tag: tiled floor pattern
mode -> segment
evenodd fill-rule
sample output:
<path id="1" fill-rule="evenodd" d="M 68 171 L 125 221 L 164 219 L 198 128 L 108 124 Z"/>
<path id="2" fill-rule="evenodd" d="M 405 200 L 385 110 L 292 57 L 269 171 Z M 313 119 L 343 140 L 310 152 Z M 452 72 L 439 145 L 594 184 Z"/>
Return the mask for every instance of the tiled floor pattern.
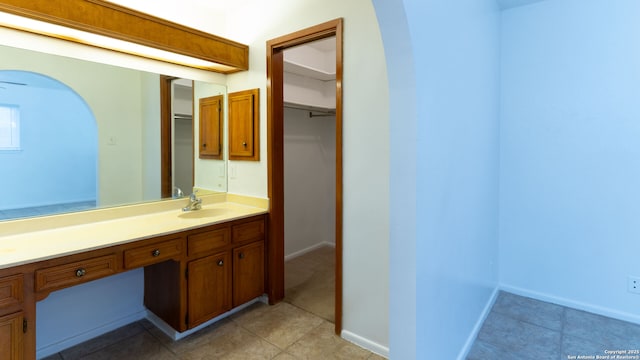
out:
<path id="1" fill-rule="evenodd" d="M 285 301 L 273 306 L 257 303 L 230 317 L 178 341 L 173 341 L 146 320 L 134 323 L 46 358 L 46 360 L 96 359 L 139 360 L 147 359 L 160 360 L 169 360 L 239 359 L 243 360 L 262 359 L 287 360 L 294 359 L 356 359 L 379 360 L 384 358 L 365 350 L 334 335 L 334 324 L 326 319 L 333 316 L 333 287 L 329 286 L 333 279 L 333 248 L 321 248 L 307 255 L 287 262 L 285 268 L 286 272 L 287 296 Z M 324 275 L 329 275 L 330 281 Z"/>
<path id="2" fill-rule="evenodd" d="M 582 311 L 507 293 L 501 292 L 483 325 L 467 358 L 469 360 L 504 359 L 543 360 L 547 359 L 560 360 L 575 359 L 581 356 L 586 359 L 606 356 L 605 350 L 640 350 L 640 326 L 630 323 Z"/>
<path id="3" fill-rule="evenodd" d="M 0 210 L 0 220 L 3 220 L 28 217 L 49 215 L 61 213 L 92 209 L 96 207 L 96 201 L 87 201 L 85 202 L 67 203 L 43 206 L 24 208 Z"/>

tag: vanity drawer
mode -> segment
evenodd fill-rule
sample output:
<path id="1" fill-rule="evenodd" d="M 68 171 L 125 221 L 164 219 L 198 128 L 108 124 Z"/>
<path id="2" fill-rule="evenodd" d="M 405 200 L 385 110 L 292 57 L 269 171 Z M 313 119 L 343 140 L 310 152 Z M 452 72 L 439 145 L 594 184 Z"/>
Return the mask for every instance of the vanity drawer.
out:
<path id="1" fill-rule="evenodd" d="M 181 238 L 174 239 L 148 245 L 124 251 L 124 267 L 128 269 L 145 266 L 165 261 L 176 257 L 182 254 L 183 243 Z"/>
<path id="2" fill-rule="evenodd" d="M 115 254 L 93 258 L 75 262 L 38 270 L 35 273 L 35 288 L 36 292 L 45 290 L 49 291 L 64 288 L 115 274 L 117 271 L 116 266 L 117 262 L 117 258 Z"/>
<path id="3" fill-rule="evenodd" d="M 188 257 L 198 256 L 207 255 L 230 243 L 229 228 L 224 228 L 208 231 L 188 236 Z"/>
<path id="4" fill-rule="evenodd" d="M 21 304 L 23 300 L 23 274 L 16 275 L 0 278 L 0 308 L 4 308 L 12 306 Z"/>
<path id="5" fill-rule="evenodd" d="M 232 226 L 232 242 L 236 243 L 240 242 L 244 242 L 260 240 L 264 239 L 265 229 L 264 222 L 264 218 L 259 218 L 261 219 L 249 222 L 236 225 Z"/>

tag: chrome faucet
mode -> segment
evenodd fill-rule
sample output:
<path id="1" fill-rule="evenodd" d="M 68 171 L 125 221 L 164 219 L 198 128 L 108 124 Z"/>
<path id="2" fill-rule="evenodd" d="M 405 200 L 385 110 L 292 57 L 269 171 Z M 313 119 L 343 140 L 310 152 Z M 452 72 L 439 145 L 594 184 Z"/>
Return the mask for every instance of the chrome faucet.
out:
<path id="1" fill-rule="evenodd" d="M 194 191 L 190 196 L 188 205 L 181 210 L 185 212 L 189 211 L 200 210 L 202 206 L 202 200 L 201 198 L 197 198 L 196 193 L 198 191 Z"/>

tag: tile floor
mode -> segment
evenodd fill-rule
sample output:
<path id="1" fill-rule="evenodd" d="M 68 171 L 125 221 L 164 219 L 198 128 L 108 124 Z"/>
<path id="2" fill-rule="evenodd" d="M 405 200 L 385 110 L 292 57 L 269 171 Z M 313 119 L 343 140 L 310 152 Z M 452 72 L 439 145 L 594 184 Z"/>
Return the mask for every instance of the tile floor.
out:
<path id="1" fill-rule="evenodd" d="M 286 300 L 273 306 L 258 303 L 232 316 L 177 342 L 172 341 L 146 320 L 139 321 L 49 357 L 45 360 L 96 359 L 140 360 L 213 359 L 269 359 L 278 360 L 301 359 L 358 359 L 379 360 L 383 358 L 341 339 L 333 334 L 334 253 L 332 248 L 323 248 L 285 263 Z M 508 359 L 537 360 L 551 359 L 556 360 L 576 359 L 580 356 L 606 355 L 604 350 L 640 350 L 640 326 L 633 324 L 569 308 L 504 292 L 500 292 L 466 360 Z"/>
<path id="2" fill-rule="evenodd" d="M 343 340 L 334 334 L 333 315 L 333 263 L 333 248 L 323 248 L 287 262 L 285 268 L 287 289 L 285 301 L 273 306 L 257 303 L 244 310 L 179 341 L 173 341 L 146 320 L 139 321 L 46 358 L 46 360 L 96 359 L 141 360 L 145 359 L 162 360 L 240 359 L 244 360 L 259 359 L 287 360 L 294 359 L 355 359 L 380 360 L 384 358 Z"/>
<path id="3" fill-rule="evenodd" d="M 335 280 L 335 249 L 327 246 L 319 248 L 311 252 L 290 260 L 285 263 L 285 301 L 333 323 L 334 322 Z"/>
<path id="4" fill-rule="evenodd" d="M 582 355 L 586 359 L 595 359 L 597 355 L 606 356 L 605 350 L 640 350 L 640 326 L 630 323 L 582 311 L 507 293 L 501 292 L 483 325 L 467 358 L 469 360 L 504 359 L 541 360 L 547 359 L 560 360 L 575 359 Z"/>

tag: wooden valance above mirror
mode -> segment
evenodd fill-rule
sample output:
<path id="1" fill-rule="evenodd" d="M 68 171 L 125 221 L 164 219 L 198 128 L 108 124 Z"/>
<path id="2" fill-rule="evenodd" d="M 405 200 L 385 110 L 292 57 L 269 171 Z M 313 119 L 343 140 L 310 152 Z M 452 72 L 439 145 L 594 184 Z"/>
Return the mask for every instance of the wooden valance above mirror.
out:
<path id="1" fill-rule="evenodd" d="M 60 2 L 48 0 L 0 0 L 0 11 L 7 13 L 108 37 L 216 63 L 214 66 L 189 66 L 222 73 L 231 73 L 248 69 L 248 46 L 137 11 L 101 0 L 65 0 L 62 6 Z M 81 40 L 52 34 L 44 34 L 76 42 L 85 43 Z M 167 59 L 155 59 L 170 62 L 175 62 Z M 145 54 L 135 54 L 141 56 Z"/>

